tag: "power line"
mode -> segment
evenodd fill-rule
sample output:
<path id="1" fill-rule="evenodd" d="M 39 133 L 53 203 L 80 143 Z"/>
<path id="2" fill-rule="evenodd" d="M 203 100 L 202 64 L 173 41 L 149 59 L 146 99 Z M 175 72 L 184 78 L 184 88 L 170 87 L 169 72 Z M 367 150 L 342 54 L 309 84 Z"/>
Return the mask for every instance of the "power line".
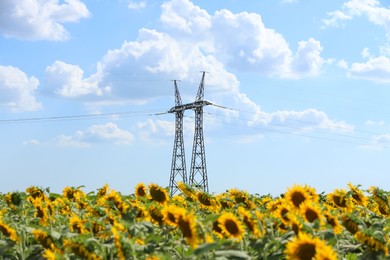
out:
<path id="1" fill-rule="evenodd" d="M 128 117 L 145 116 L 149 116 L 165 114 L 168 112 L 156 112 L 155 110 L 144 110 L 142 111 L 129 111 L 109 113 L 90 114 L 74 115 L 58 116 L 44 117 L 24 118 L 10 119 L 6 119 L 0 120 L 0 124 L 10 124 L 31 123 L 51 122 L 56 121 L 70 121 L 81 120 L 96 119 L 112 117 Z M 158 111 L 162 110 L 157 110 Z"/>

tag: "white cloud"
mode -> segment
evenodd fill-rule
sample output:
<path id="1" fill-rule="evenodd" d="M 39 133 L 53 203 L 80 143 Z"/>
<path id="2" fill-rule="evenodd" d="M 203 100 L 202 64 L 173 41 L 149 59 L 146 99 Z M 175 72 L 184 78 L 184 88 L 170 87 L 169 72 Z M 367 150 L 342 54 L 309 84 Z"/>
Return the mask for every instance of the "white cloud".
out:
<path id="1" fill-rule="evenodd" d="M 146 2 L 144 1 L 137 2 L 131 1 L 129 1 L 128 6 L 129 10 L 130 9 L 136 10 L 141 9 L 146 7 Z"/>
<path id="2" fill-rule="evenodd" d="M 84 73 L 79 66 L 75 65 L 67 64 L 61 61 L 55 61 L 54 63 L 46 68 L 46 84 L 50 86 L 51 88 L 55 88 L 54 92 L 59 95 L 65 97 L 76 97 L 88 95 L 97 96 L 102 96 L 106 91 L 106 93 L 110 92 L 110 87 L 101 88 L 97 85 L 99 85 L 99 79 L 96 75 L 88 78 L 84 78 Z"/>
<path id="3" fill-rule="evenodd" d="M 226 64 L 227 68 L 245 71 L 255 71 L 262 74 L 290 78 L 299 78 L 307 76 L 315 76 L 319 73 L 323 60 L 320 55 L 322 48 L 319 41 L 311 38 L 306 41 L 301 41 L 298 45 L 298 49 L 295 55 L 294 55 L 284 37 L 274 30 L 266 27 L 259 14 L 246 12 L 234 13 L 225 9 L 217 11 L 213 14 L 209 14 L 188 0 L 173 0 L 162 5 L 163 11 L 161 17 L 163 24 L 167 26 L 168 33 L 178 39 L 192 42 L 196 44 L 203 50 L 205 54 L 212 55 L 219 60 Z"/>
<path id="4" fill-rule="evenodd" d="M 378 83 L 390 83 L 390 58 L 383 56 L 377 57 L 371 57 L 364 63 L 353 63 L 349 69 L 348 76 L 358 79 L 363 79 L 371 81 Z"/>
<path id="5" fill-rule="evenodd" d="M 38 145 L 41 143 L 39 141 L 34 139 L 31 139 L 22 143 L 25 145 Z"/>
<path id="6" fill-rule="evenodd" d="M 362 145 L 361 148 L 369 150 L 381 150 L 385 148 L 389 148 L 390 146 L 390 134 L 383 134 L 381 135 L 373 136 L 370 143 L 366 145 Z"/>
<path id="7" fill-rule="evenodd" d="M 0 89 L 1 93 L 0 98 L 0 104 L 15 112 L 22 111 L 34 111 L 42 108 L 42 104 L 36 101 L 35 94 L 39 84 L 39 80 L 33 76 L 29 77 L 24 72 L 19 69 L 15 67 L 9 66 L 0 66 Z"/>
<path id="8" fill-rule="evenodd" d="M 71 22 L 78 22 L 81 18 L 85 18 L 89 16 L 89 12 L 85 4 L 79 0 L 64 0 L 64 3 L 59 3 L 59 0 L 48 0 L 44 1 L 40 0 L 0 0 L 0 32 L 7 37 L 13 37 L 21 39 L 34 40 L 49 40 L 60 41 L 68 39 L 70 35 L 63 25 L 64 23 Z"/>
<path id="9" fill-rule="evenodd" d="M 272 130 L 278 128 L 288 128 L 293 132 L 312 131 L 320 129 L 324 129 L 329 130 L 340 132 L 352 132 L 355 127 L 343 121 L 337 121 L 331 120 L 325 112 L 314 109 L 307 109 L 302 111 L 278 111 L 271 113 L 262 112 L 256 121 L 251 122 L 251 125 L 260 125 L 268 127 Z"/>
<path id="10" fill-rule="evenodd" d="M 387 30 L 388 36 L 390 33 L 390 26 L 389 28 L 390 20 L 390 8 L 382 7 L 380 1 L 374 0 L 351 0 L 346 2 L 342 5 L 341 9 L 328 13 L 328 19 L 323 19 L 324 26 L 333 26 L 338 27 L 342 25 L 344 21 L 350 20 L 356 17 L 364 16 L 372 23 L 377 25 L 382 26 Z"/>
<path id="11" fill-rule="evenodd" d="M 129 144 L 134 140 L 133 134 L 126 130 L 121 129 L 115 124 L 111 122 L 101 125 L 93 125 L 86 130 L 83 131 L 81 130 L 76 131 L 73 135 L 69 136 L 65 135 L 61 135 L 56 138 L 57 143 L 62 146 L 83 147 L 87 147 L 94 143 L 108 142 L 118 144 Z"/>

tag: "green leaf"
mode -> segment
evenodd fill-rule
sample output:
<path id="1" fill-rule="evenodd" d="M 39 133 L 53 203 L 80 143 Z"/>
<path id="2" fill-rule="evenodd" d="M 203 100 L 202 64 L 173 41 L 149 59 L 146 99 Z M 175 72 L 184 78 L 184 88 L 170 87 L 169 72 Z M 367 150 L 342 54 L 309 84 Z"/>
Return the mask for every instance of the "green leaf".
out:
<path id="1" fill-rule="evenodd" d="M 195 255 L 200 255 L 206 253 L 206 252 L 214 250 L 220 247 L 220 244 L 218 243 L 206 243 L 201 245 L 193 251 Z"/>
<path id="2" fill-rule="evenodd" d="M 223 257 L 229 259 L 250 259 L 246 252 L 242 251 L 234 250 L 223 250 L 219 251 L 216 251 L 215 254 L 216 257 Z"/>

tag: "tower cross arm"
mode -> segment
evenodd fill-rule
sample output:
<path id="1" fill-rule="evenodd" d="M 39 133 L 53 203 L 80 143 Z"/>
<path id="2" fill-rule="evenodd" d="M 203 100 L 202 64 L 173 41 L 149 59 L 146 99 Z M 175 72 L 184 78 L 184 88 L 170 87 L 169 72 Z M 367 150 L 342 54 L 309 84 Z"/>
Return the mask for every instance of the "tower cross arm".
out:
<path id="1" fill-rule="evenodd" d="M 196 109 L 197 108 L 209 105 L 213 105 L 211 102 L 203 100 L 199 100 L 191 103 L 180 105 L 173 107 L 167 112 L 170 113 L 175 113 L 181 111 L 192 109 Z"/>

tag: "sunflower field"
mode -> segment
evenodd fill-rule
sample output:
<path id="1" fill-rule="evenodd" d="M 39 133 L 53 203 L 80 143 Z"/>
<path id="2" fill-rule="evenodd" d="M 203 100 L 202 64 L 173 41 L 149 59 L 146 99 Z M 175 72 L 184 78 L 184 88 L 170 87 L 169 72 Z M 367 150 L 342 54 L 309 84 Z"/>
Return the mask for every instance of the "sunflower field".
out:
<path id="1" fill-rule="evenodd" d="M 263 259 L 345 259 L 349 260 L 364 259 L 390 259 L 389 252 L 390 214 L 389 193 L 377 187 L 371 187 L 365 190 L 351 184 L 345 189 L 337 189 L 328 194 L 318 194 L 315 189 L 306 185 L 294 185 L 278 196 L 252 194 L 232 188 L 221 194 L 208 194 L 179 183 L 180 194 L 170 197 L 167 189 L 154 184 L 146 185 L 142 183 L 136 186 L 133 194 L 125 195 L 110 188 L 106 185 L 95 192 L 85 193 L 81 187 L 65 187 L 62 194 L 51 193 L 48 188 L 30 187 L 24 192 L 13 192 L 0 195 L 0 259 Z"/>

